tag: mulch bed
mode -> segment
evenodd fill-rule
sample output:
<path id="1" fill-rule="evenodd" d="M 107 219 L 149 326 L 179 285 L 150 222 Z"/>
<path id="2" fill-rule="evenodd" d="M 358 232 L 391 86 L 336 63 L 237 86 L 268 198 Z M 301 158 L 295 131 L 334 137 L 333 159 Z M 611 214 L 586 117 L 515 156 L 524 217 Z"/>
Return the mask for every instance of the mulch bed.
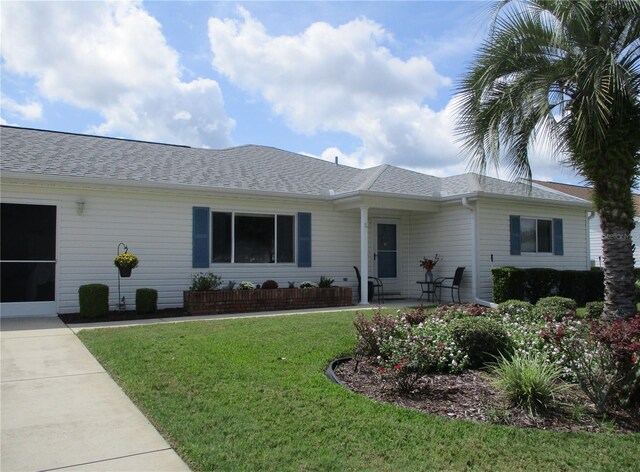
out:
<path id="1" fill-rule="evenodd" d="M 492 386 L 486 373 L 479 371 L 470 371 L 457 375 L 430 375 L 422 379 L 410 394 L 401 394 L 390 382 L 382 380 L 378 372 L 380 367 L 369 358 L 365 358 L 359 364 L 356 372 L 354 359 L 338 365 L 335 370 L 336 377 L 352 390 L 374 400 L 449 418 L 470 420 L 487 423 L 504 424 L 520 427 L 570 432 L 578 431 L 595 432 L 616 432 L 621 433 L 640 432 L 640 415 L 633 416 L 629 411 L 622 410 L 616 411 L 604 418 L 597 413 L 584 394 L 577 388 L 566 391 L 558 401 L 559 406 L 550 411 L 533 416 L 526 411 L 510 406 L 508 401 Z"/>
<path id="2" fill-rule="evenodd" d="M 84 323 L 93 323 L 115 321 L 139 320 L 163 318 L 180 317 L 189 316 L 189 313 L 182 308 L 168 308 L 166 309 L 162 309 L 150 314 L 138 314 L 135 310 L 117 311 L 111 311 L 104 315 L 98 318 L 87 318 L 82 316 L 78 313 L 62 314 L 57 315 L 65 324 Z"/>

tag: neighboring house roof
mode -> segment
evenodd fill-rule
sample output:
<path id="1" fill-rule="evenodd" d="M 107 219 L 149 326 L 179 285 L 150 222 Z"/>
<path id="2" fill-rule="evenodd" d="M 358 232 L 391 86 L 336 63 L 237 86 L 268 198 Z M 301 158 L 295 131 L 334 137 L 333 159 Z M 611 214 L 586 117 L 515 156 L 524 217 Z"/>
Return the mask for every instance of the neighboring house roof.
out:
<path id="1" fill-rule="evenodd" d="M 354 168 L 266 146 L 248 145 L 223 150 L 199 149 L 190 147 L 6 126 L 0 126 L 0 170 L 10 176 L 52 178 L 60 178 L 71 181 L 84 179 L 115 183 L 126 182 L 153 186 L 174 185 L 217 190 L 252 191 L 322 197 L 330 197 L 366 192 L 439 200 L 459 196 L 483 194 L 497 196 L 522 197 L 581 204 L 581 200 L 570 195 L 469 173 L 451 177 L 440 178 L 388 165 L 383 165 L 367 169 Z"/>
<path id="2" fill-rule="evenodd" d="M 592 202 L 593 187 L 575 185 L 553 182 L 535 180 L 532 182 L 566 194 Z M 634 193 L 633 197 L 636 217 L 640 216 L 640 195 Z"/>

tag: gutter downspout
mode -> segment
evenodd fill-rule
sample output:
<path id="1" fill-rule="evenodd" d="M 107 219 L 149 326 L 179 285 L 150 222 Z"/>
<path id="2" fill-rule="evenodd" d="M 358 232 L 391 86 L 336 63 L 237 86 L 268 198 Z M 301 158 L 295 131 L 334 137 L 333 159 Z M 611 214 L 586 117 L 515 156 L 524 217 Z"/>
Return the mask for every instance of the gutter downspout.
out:
<path id="1" fill-rule="evenodd" d="M 496 308 L 497 304 L 484 300 L 478 298 L 479 261 L 478 246 L 477 221 L 477 213 L 475 207 L 469 204 L 468 197 L 462 197 L 461 203 L 463 207 L 471 211 L 472 215 L 471 219 L 472 251 L 472 295 L 474 303 L 485 306 Z"/>
<path id="2" fill-rule="evenodd" d="M 587 265 L 586 270 L 591 270 L 590 247 L 590 228 L 591 220 L 596 216 L 596 212 L 592 211 L 587 211 L 586 226 L 587 239 L 586 242 L 586 253 Z"/>

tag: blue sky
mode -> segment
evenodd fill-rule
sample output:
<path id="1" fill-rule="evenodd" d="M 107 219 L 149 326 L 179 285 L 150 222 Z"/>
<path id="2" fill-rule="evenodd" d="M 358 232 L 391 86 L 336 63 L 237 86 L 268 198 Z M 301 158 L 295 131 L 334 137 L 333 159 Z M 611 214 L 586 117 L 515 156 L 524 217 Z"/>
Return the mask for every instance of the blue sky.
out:
<path id="1" fill-rule="evenodd" d="M 339 155 L 341 163 L 362 167 L 386 163 L 441 176 L 466 172 L 466 163 L 453 136 L 455 117 L 452 101 L 457 83 L 485 35 L 491 11 L 487 1 L 448 1 L 406 2 L 3 2 L 1 14 L 1 123 L 30 127 L 219 148 L 250 143 L 268 145 L 330 160 Z M 569 169 L 563 168 L 539 148 L 530 155 L 535 178 L 575 183 L 581 180 Z M 499 176 L 509 176 L 505 168 Z"/>

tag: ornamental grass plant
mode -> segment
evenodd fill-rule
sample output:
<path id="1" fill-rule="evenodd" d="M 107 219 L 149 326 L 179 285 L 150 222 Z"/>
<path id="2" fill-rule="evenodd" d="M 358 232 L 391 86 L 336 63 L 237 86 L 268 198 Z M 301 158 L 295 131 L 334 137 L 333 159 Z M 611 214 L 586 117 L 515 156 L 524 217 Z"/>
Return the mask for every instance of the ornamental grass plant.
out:
<path id="1" fill-rule="evenodd" d="M 567 384 L 562 381 L 563 369 L 555 364 L 548 362 L 545 356 L 538 354 L 516 353 L 510 358 L 505 358 L 502 354 L 496 362 L 488 366 L 488 370 L 494 377 L 492 383 L 505 394 L 512 404 L 527 409 L 531 415 L 550 409 L 553 405 L 557 394 L 568 388 Z"/>

